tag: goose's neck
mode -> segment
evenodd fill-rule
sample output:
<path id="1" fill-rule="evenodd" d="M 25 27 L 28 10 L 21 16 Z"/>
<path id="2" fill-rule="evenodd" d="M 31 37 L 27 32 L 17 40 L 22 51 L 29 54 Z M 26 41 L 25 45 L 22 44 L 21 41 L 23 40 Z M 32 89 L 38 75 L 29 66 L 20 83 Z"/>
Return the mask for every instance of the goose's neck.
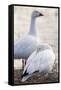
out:
<path id="1" fill-rule="evenodd" d="M 36 36 L 35 24 L 35 18 L 32 17 L 31 19 L 30 30 L 29 34 L 34 35 L 32 36 Z"/>

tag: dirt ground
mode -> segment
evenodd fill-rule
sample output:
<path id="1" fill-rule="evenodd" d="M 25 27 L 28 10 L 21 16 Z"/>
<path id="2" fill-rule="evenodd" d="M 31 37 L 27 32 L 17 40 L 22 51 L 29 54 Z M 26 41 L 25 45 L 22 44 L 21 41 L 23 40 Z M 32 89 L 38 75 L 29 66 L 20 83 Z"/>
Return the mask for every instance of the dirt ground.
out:
<path id="1" fill-rule="evenodd" d="M 41 83 L 39 84 L 44 83 L 51 83 L 58 82 L 58 72 L 55 71 L 55 66 L 57 65 L 55 65 L 51 73 L 48 74 L 48 76 L 42 75 L 41 74 L 35 75 L 31 76 L 33 77 L 27 78 L 29 79 L 24 82 L 21 81 L 21 75 L 23 70 L 17 69 L 18 70 L 14 70 L 14 84 L 30 84 L 34 83 L 32 84 Z"/>

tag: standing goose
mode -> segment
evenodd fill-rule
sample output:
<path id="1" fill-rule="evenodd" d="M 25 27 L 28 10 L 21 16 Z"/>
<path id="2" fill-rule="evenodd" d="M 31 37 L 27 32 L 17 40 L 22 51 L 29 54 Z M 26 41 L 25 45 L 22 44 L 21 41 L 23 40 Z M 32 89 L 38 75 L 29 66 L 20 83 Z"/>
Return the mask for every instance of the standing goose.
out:
<path id="1" fill-rule="evenodd" d="M 36 32 L 35 27 L 35 21 L 37 17 L 42 16 L 44 15 L 42 14 L 41 13 L 37 11 L 33 11 L 32 13 L 31 20 L 30 29 L 27 35 L 26 35 L 21 39 L 17 39 L 19 40 L 15 42 L 14 45 L 14 58 L 17 59 L 22 59 L 20 58 L 27 60 L 27 59 L 30 55 L 37 47 L 39 45 L 39 41 L 38 41 Z"/>
<path id="2" fill-rule="evenodd" d="M 48 74 L 48 72 L 50 72 L 52 70 L 55 59 L 55 55 L 51 47 L 47 44 L 41 44 L 41 45 L 37 47 L 37 48 L 29 57 L 25 66 L 22 77 L 22 78 L 23 83 L 25 81 L 30 77 L 36 72 L 40 73 L 41 75 L 41 73 Z"/>

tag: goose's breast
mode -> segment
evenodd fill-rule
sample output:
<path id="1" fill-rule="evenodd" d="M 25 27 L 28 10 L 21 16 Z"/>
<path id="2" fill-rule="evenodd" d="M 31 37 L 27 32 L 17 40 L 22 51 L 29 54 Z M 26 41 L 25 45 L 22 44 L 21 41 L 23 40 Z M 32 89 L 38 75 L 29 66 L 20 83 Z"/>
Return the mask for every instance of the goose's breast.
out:
<path id="1" fill-rule="evenodd" d="M 38 42 L 36 38 L 29 35 L 23 38 L 23 39 L 18 41 L 14 46 L 14 54 L 15 56 L 19 56 L 23 58 L 25 58 L 29 57 L 30 54 L 37 48 L 38 44 Z"/>

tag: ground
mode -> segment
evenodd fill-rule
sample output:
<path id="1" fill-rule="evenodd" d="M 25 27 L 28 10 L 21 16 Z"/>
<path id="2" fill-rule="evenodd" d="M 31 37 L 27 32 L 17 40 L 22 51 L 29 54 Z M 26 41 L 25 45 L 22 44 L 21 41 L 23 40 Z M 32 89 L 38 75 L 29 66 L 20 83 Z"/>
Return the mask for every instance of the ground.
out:
<path id="1" fill-rule="evenodd" d="M 38 83 L 47 83 L 51 82 L 49 83 L 54 82 L 58 82 L 58 72 L 55 71 L 55 67 L 54 67 L 51 73 L 48 74 L 48 76 L 42 75 L 41 74 L 35 75 L 31 77 L 27 80 L 24 82 L 21 81 L 21 75 L 23 70 L 17 69 L 18 70 L 14 70 L 14 84 L 30 84 L 35 83 L 33 84 Z M 55 66 L 56 66 L 56 65 L 55 64 Z"/>

